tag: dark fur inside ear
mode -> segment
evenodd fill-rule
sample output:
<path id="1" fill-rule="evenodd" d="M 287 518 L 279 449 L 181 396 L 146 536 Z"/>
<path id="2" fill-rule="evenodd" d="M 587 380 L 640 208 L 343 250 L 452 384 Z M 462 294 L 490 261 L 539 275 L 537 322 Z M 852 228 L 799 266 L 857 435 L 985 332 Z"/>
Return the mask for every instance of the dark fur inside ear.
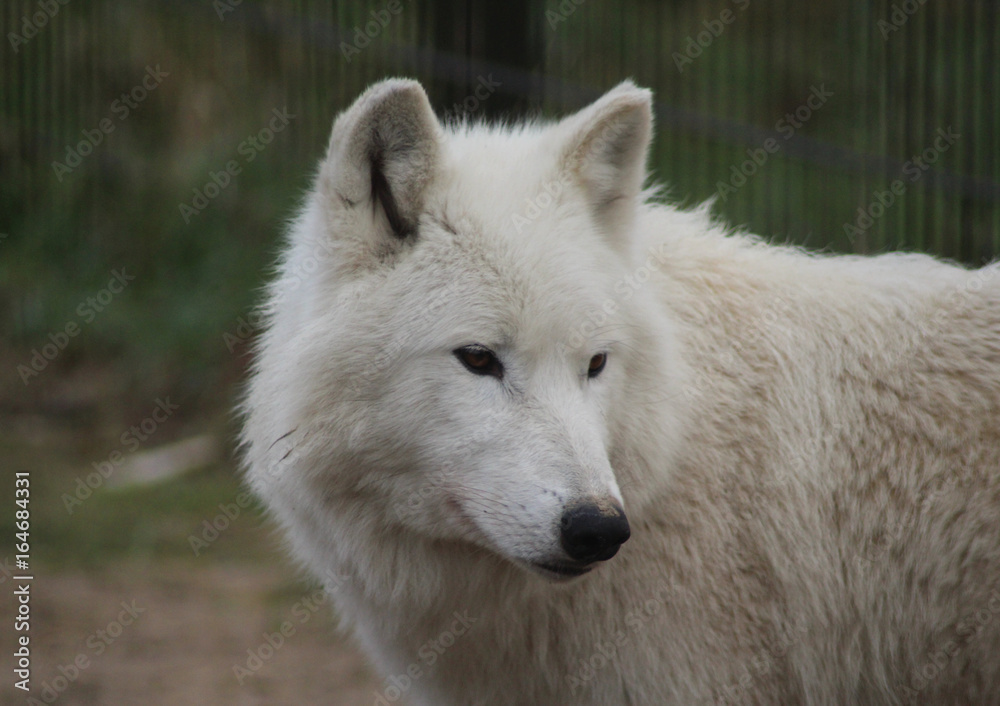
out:
<path id="1" fill-rule="evenodd" d="M 377 217 L 377 211 L 380 204 L 393 233 L 398 239 L 404 239 L 413 234 L 412 226 L 402 215 L 385 174 L 384 151 L 375 148 L 369 155 L 370 165 L 371 196 L 373 216 Z"/>
<path id="2" fill-rule="evenodd" d="M 375 262 L 416 235 L 426 196 L 437 175 L 441 129 L 423 89 L 414 80 L 388 79 L 371 87 L 335 120 L 326 160 L 321 167 L 318 188 L 321 200 L 331 217 L 332 232 L 356 258 L 355 263 Z"/>

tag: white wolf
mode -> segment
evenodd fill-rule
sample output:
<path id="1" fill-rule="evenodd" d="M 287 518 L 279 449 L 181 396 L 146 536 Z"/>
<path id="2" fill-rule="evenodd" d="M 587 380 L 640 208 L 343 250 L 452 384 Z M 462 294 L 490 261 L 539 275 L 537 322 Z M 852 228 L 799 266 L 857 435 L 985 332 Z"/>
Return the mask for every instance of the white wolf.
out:
<path id="1" fill-rule="evenodd" d="M 703 209 L 684 211 L 653 203 L 643 186 L 652 119 L 650 93 L 626 82 L 562 122 L 511 127 L 439 124 L 419 83 L 391 79 L 373 86 L 336 120 L 327 156 L 287 245 L 246 402 L 245 450 L 249 481 L 287 530 L 295 551 L 328 584 L 337 608 L 387 680 L 370 702 L 433 705 L 555 705 L 1000 703 L 1000 266 L 971 271 L 920 255 L 818 256 L 725 230 Z"/>

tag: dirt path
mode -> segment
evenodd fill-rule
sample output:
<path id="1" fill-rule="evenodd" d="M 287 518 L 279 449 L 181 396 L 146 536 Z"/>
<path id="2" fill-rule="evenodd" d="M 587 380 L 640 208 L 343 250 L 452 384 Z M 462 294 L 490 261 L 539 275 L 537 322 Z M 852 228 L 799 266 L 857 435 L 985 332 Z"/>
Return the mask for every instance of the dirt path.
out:
<path id="1" fill-rule="evenodd" d="M 32 694 L 42 702 L 71 706 L 302 705 L 355 706 L 374 703 L 374 690 L 379 686 L 357 650 L 337 632 L 322 593 L 296 582 L 273 568 L 218 565 L 192 570 L 190 562 L 160 563 L 155 566 L 130 566 L 117 571 L 91 572 L 39 573 L 33 585 Z M 5 704 L 28 703 L 25 695 L 4 678 L 0 699 Z M 9 675 L 13 638 L 5 626 L 3 672 Z M 11 614 L 0 617 L 4 625 L 11 625 Z M 264 659 L 251 660 L 248 649 Z M 280 635 L 283 622 L 287 637 Z M 268 645 L 267 634 L 277 648 Z M 6 594 L 8 581 L 0 587 Z"/>

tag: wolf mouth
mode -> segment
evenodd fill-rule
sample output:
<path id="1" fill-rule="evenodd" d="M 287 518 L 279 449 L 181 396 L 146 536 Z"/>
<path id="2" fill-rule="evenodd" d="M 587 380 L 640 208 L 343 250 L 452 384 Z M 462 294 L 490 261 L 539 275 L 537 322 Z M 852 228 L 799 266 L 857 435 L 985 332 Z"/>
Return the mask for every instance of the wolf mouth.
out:
<path id="1" fill-rule="evenodd" d="M 592 565 L 576 565 L 557 563 L 553 563 L 531 562 L 533 567 L 557 576 L 561 578 L 572 578 L 580 576 L 591 571 L 593 567 Z"/>

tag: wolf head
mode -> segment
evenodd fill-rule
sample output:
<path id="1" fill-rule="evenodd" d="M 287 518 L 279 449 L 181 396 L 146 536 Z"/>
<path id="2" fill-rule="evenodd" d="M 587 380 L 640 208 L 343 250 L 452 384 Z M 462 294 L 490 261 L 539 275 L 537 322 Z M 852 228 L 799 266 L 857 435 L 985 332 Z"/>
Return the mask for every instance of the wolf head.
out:
<path id="1" fill-rule="evenodd" d="M 338 118 L 312 194 L 296 223 L 270 301 L 270 327 L 264 336 L 248 400 L 249 480 L 286 523 L 307 525 L 315 541 L 337 544 L 332 522 L 352 522 L 388 537 L 395 533 L 482 548 L 550 579 L 573 577 L 612 557 L 628 538 L 628 459 L 617 449 L 627 429 L 641 428 L 642 400 L 658 393 L 638 370 L 665 362 L 668 339 L 649 326 L 650 293 L 631 279 L 642 260 L 632 230 L 640 202 L 652 119 L 650 94 L 627 81 L 584 110 L 555 124 L 507 128 L 465 124 L 443 127 L 418 82 L 389 79 L 372 87 Z"/>

